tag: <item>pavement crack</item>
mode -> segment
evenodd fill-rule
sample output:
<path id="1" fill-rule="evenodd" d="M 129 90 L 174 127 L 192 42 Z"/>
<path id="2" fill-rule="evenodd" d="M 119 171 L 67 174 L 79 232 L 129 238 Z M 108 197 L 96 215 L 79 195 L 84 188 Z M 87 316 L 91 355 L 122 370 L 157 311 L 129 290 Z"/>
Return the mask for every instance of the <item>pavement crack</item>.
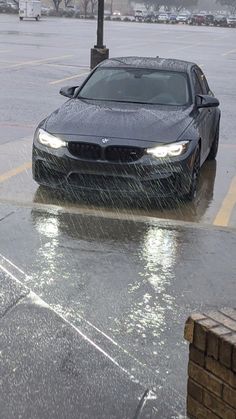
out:
<path id="1" fill-rule="evenodd" d="M 7 308 L 0 316 L 0 320 L 4 318 L 9 312 L 23 300 L 27 297 L 30 291 L 28 291 L 27 294 L 22 295 L 15 301 L 10 305 Z"/>
<path id="2" fill-rule="evenodd" d="M 15 211 L 13 211 L 9 213 L 4 216 L 5 217 L 0 218 L 0 222 L 4 220 L 9 217 L 15 213 Z"/>

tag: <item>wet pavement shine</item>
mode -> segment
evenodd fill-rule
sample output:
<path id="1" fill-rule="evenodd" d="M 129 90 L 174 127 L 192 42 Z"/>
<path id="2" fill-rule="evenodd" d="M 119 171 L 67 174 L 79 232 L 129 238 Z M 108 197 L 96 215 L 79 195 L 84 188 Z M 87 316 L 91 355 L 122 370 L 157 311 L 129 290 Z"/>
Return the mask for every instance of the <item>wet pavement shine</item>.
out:
<path id="1" fill-rule="evenodd" d="M 172 414 L 184 414 L 185 408 L 187 364 L 188 347 L 183 338 L 184 323 L 190 313 L 211 308 L 235 305 L 235 291 L 236 269 L 235 254 L 236 238 L 235 233 L 228 230 L 197 228 L 192 225 L 178 225 L 171 223 L 152 221 L 147 222 L 106 218 L 53 210 L 19 208 L 6 206 L 2 208 L 0 228 L 1 239 L 0 250 L 1 268 L 15 277 L 40 297 L 61 315 L 99 346 L 125 370 L 130 372 L 144 388 L 154 389 L 160 411 L 154 417 L 170 418 Z"/>
<path id="2" fill-rule="evenodd" d="M 15 335 L 23 325 L 40 329 L 42 325 L 38 311 L 24 290 L 26 286 L 51 309 L 42 322 L 55 335 L 54 315 L 59 314 L 58 329 L 63 329 L 61 318 L 65 319 L 69 328 L 76 328 L 79 334 L 66 339 L 66 352 L 63 341 L 55 360 L 64 359 L 71 352 L 66 364 L 67 372 L 82 360 L 81 375 L 89 386 L 88 375 L 97 371 L 88 397 L 93 396 L 101 408 L 105 395 L 108 411 L 114 397 L 124 398 L 123 408 L 127 402 L 127 415 L 115 404 L 114 417 L 120 418 L 129 417 L 145 389 L 152 389 L 155 400 L 151 418 L 176 418 L 185 416 L 186 383 L 188 347 L 183 338 L 184 323 L 191 312 L 235 305 L 236 262 L 235 258 L 236 238 L 236 179 L 235 174 L 236 146 L 234 142 L 235 122 L 235 49 L 236 30 L 225 28 L 197 27 L 105 22 L 105 38 L 111 56 L 126 55 L 159 55 L 192 60 L 202 66 L 212 88 L 221 101 L 222 117 L 220 150 L 216 161 L 204 163 L 197 196 L 193 203 L 168 203 L 156 205 L 120 202 L 112 198 L 104 201 L 95 196 L 73 197 L 39 187 L 33 182 L 31 174 L 31 147 L 34 128 L 40 120 L 64 101 L 57 95 L 61 85 L 81 83 L 89 67 L 89 52 L 95 41 L 96 22 L 65 19 L 45 19 L 40 22 L 18 22 L 16 16 L 0 16 L 0 69 L 2 84 L 0 111 L 0 272 L 5 276 L 0 278 L 0 295 L 5 295 L 0 307 L 0 338 L 4 338 L 4 352 L 13 350 L 8 363 L 0 361 L 0 372 L 4 372 L 5 383 L 15 367 L 14 358 L 18 344 Z M 45 339 L 41 339 L 38 348 L 42 361 L 46 356 L 43 372 L 52 371 L 55 376 L 56 388 L 51 397 L 62 394 L 63 373 L 52 367 L 52 354 L 57 350 L 54 344 L 47 346 L 47 331 L 44 327 Z M 30 321 L 25 304 L 19 306 L 18 298 L 21 293 L 32 308 L 36 321 Z M 24 327 L 25 338 L 33 352 L 37 341 L 37 333 L 30 335 Z M 41 378 L 38 361 L 35 374 L 33 363 L 29 359 L 32 383 Z M 11 288 L 11 279 L 21 287 L 15 295 Z M 97 350 L 96 346 L 108 355 L 105 365 Z M 17 367 L 28 358 L 19 353 Z M 78 376 L 75 370 L 75 388 L 79 394 Z M 9 419 L 15 411 L 4 410 L 5 417 Z M 92 409 L 87 417 L 96 418 L 96 410 Z M 5 315 L 1 310 L 5 303 L 10 308 Z M 4 392 L 4 407 L 8 405 L 8 393 Z M 81 360 L 76 351 L 76 347 L 82 347 Z M 19 386 L 17 396 L 22 401 L 22 392 Z M 76 408 L 78 399 L 74 397 L 71 404 Z M 67 417 L 75 418 L 73 410 Z M 106 372 L 102 376 L 102 364 Z"/>

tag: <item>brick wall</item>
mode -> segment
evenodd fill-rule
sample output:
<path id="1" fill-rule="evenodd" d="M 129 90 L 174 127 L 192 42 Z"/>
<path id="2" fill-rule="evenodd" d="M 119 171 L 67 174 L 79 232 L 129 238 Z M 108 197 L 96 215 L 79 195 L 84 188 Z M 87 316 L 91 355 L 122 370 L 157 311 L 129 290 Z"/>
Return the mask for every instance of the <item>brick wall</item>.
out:
<path id="1" fill-rule="evenodd" d="M 185 339 L 190 343 L 189 348 L 188 382 L 187 397 L 187 413 L 189 418 L 196 419 L 236 419 L 236 309 L 225 308 L 218 311 L 211 311 L 203 314 L 195 313 L 190 316 L 185 325 Z"/>

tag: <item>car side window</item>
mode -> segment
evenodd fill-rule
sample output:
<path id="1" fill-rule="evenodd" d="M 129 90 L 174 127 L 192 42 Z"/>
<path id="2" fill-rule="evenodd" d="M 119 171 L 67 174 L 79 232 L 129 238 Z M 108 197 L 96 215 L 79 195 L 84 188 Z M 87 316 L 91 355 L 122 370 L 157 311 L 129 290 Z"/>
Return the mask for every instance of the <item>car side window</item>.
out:
<path id="1" fill-rule="evenodd" d="M 196 68 L 195 70 L 201 86 L 203 93 L 204 94 L 209 94 L 209 92 L 210 90 L 204 74 L 203 73 L 199 68 Z"/>
<path id="2" fill-rule="evenodd" d="M 195 95 L 199 94 L 203 94 L 203 90 L 198 77 L 195 70 L 192 71 L 192 76 L 194 87 L 194 89 Z"/>

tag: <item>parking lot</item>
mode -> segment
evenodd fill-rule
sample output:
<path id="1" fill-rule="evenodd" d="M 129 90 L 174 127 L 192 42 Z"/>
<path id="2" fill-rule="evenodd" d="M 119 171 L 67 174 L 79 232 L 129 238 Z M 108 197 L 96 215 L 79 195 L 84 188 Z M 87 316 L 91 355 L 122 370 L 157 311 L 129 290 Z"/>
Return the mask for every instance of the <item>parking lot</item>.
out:
<path id="1" fill-rule="evenodd" d="M 17 16 L 0 15 L 0 62 L 1 84 L 0 123 L 0 235 L 0 270 L 30 288 L 86 337 L 86 341 L 102 348 L 110 361 L 122 371 L 128 371 L 134 381 L 154 390 L 156 401 L 155 409 L 157 418 L 179 418 L 184 416 L 186 388 L 187 346 L 183 339 L 184 322 L 192 311 L 225 306 L 235 306 L 235 287 L 236 169 L 235 114 L 236 30 L 224 28 L 120 22 L 105 22 L 105 44 L 110 50 L 110 56 L 136 55 L 172 57 L 194 61 L 202 67 L 212 89 L 221 102 L 222 117 L 219 154 L 216 161 L 204 163 L 197 197 L 193 203 L 183 203 L 173 206 L 141 207 L 106 202 L 77 200 L 49 192 L 38 187 L 31 177 L 31 148 L 33 134 L 38 122 L 66 100 L 57 93 L 63 85 L 79 85 L 89 72 L 90 52 L 96 41 L 96 22 L 61 18 L 44 18 L 41 22 L 29 21 L 19 22 Z M 106 398 L 106 379 L 101 396 Z"/>
<path id="2" fill-rule="evenodd" d="M 2 86 L 2 96 L 0 121 L 1 127 L 1 159 L 0 196 L 2 201 L 29 204 L 35 202 L 55 204 L 55 198 L 39 191 L 36 184 L 32 181 L 30 172 L 31 158 L 31 143 L 34 130 L 40 120 L 65 101 L 58 93 L 61 86 L 79 84 L 89 72 L 90 49 L 96 42 L 96 22 L 92 21 L 50 18 L 46 18 L 39 22 L 29 21 L 19 22 L 16 16 L 1 15 L 1 33 L 0 66 Z M 179 220 L 234 227 L 236 223 L 235 198 L 236 179 L 235 174 L 235 165 L 236 145 L 234 141 L 235 122 L 234 115 L 234 104 L 236 93 L 234 80 L 236 52 L 235 45 L 236 31 L 226 28 L 202 27 L 193 27 L 186 25 L 175 26 L 118 22 L 105 22 L 105 41 L 110 50 L 110 56 L 133 55 L 141 55 L 171 57 L 196 61 L 205 72 L 211 87 L 221 102 L 222 117 L 219 155 L 216 162 L 206 163 L 202 171 L 198 197 L 194 203 L 162 209 L 153 208 L 149 209 L 131 208 L 119 208 L 122 213 Z M 112 207 L 82 203 L 71 203 L 56 197 L 56 203 L 63 206 L 68 205 L 79 210 L 112 211 Z M 6 158 L 10 153 L 11 159 Z"/>

